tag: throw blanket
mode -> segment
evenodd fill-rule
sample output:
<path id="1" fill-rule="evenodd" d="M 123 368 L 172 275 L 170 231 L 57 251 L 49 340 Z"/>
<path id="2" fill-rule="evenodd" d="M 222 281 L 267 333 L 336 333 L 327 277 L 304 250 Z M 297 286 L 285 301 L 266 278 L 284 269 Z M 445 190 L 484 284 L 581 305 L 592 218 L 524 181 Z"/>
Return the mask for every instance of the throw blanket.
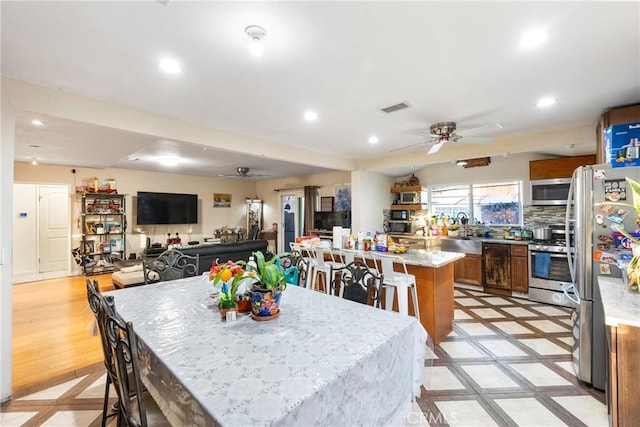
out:
<path id="1" fill-rule="evenodd" d="M 551 255 L 547 253 L 535 253 L 534 269 L 534 273 L 536 277 L 548 279 L 549 278 L 551 263 Z"/>

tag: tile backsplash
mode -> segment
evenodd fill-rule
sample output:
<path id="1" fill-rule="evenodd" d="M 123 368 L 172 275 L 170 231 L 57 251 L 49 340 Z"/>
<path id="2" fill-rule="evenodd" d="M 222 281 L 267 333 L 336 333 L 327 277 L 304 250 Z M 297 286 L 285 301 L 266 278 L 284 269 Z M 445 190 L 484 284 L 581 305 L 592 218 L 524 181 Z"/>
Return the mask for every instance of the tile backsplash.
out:
<path id="1" fill-rule="evenodd" d="M 528 226 L 540 226 L 560 223 L 564 223 L 565 221 L 566 206 L 541 206 L 523 205 L 523 212 L 524 224 Z"/>

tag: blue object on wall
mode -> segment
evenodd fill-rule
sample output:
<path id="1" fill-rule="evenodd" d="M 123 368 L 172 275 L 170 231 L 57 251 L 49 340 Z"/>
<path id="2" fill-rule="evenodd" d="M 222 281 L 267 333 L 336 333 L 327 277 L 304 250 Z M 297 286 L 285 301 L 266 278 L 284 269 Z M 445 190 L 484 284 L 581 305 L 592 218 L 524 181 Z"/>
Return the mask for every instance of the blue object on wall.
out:
<path id="1" fill-rule="evenodd" d="M 21 217 L 27 217 L 27 213 L 25 212 L 20 212 L 19 215 Z"/>

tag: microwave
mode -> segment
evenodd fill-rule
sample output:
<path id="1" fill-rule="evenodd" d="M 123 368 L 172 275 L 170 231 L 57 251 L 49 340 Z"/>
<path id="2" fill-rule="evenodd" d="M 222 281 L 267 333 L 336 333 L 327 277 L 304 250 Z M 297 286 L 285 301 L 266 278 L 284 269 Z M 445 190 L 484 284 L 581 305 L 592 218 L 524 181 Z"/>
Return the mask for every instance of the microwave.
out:
<path id="1" fill-rule="evenodd" d="M 571 183 L 571 178 L 557 178 L 559 179 L 534 180 L 530 182 L 531 202 L 532 205 L 567 205 L 568 201 L 569 190 Z"/>
<path id="2" fill-rule="evenodd" d="M 407 234 L 411 233 L 411 223 L 409 222 L 398 222 L 390 221 L 389 224 L 389 232 L 392 233 L 396 233 Z"/>
<path id="3" fill-rule="evenodd" d="M 397 221 L 409 221 L 411 216 L 409 210 L 391 210 L 390 213 L 390 220 Z"/>
<path id="4" fill-rule="evenodd" d="M 420 197 L 418 192 L 402 192 L 400 193 L 399 194 L 399 204 L 419 204 L 420 202 Z"/>

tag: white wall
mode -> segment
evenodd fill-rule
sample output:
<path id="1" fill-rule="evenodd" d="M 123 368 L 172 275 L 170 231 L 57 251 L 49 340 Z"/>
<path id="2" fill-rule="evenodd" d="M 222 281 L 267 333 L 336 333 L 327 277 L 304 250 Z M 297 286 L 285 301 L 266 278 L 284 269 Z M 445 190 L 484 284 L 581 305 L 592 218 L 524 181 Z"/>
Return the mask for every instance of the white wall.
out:
<path id="1" fill-rule="evenodd" d="M 444 163 L 428 166 L 416 172 L 415 175 L 420 179 L 421 185 L 426 186 L 440 184 L 464 184 L 490 182 L 501 180 L 523 180 L 523 189 L 522 200 L 525 205 L 530 204 L 529 172 L 529 161 L 549 158 L 549 156 L 538 155 L 529 153 L 507 155 L 506 157 L 500 156 L 491 157 L 491 162 L 488 166 L 468 168 L 457 166 L 451 163 Z"/>
<path id="2" fill-rule="evenodd" d="M 37 254 L 37 229 L 38 225 L 37 220 L 37 187 L 35 184 L 17 183 L 14 186 L 14 194 L 20 195 L 14 199 L 13 208 L 13 270 L 13 282 L 21 282 L 37 276 L 38 271 Z M 26 214 L 26 216 L 21 216 L 21 214 Z"/>
<path id="3" fill-rule="evenodd" d="M 373 235 L 377 231 L 382 231 L 383 219 L 383 209 L 389 209 L 391 202 L 391 197 L 390 188 L 393 186 L 394 178 L 377 173 L 362 171 L 355 171 L 351 173 L 352 179 L 352 228 L 354 232 L 362 231 L 363 232 L 371 231 Z"/>
<path id="4" fill-rule="evenodd" d="M 0 159 L 0 289 L 0 402 L 10 399 L 12 392 L 12 376 L 11 372 L 12 366 L 12 255 L 11 247 L 12 243 L 13 179 L 14 168 L 13 164 L 15 137 L 15 112 L 3 87 L 2 95 Z"/>
<path id="5" fill-rule="evenodd" d="M 256 183 L 257 196 L 264 201 L 263 212 L 264 228 L 271 229 L 270 225 L 274 222 L 280 224 L 280 213 L 278 212 L 279 194 L 276 189 L 295 189 L 302 190 L 304 186 L 308 186 L 315 185 L 320 187 L 319 190 L 320 197 L 327 197 L 334 196 L 334 187 L 337 185 L 351 184 L 351 176 L 350 172 L 332 172 L 323 174 L 315 174 L 303 176 L 262 181 Z"/>
<path id="6" fill-rule="evenodd" d="M 96 176 L 102 179 L 115 178 L 119 194 L 126 194 L 127 226 L 126 235 L 127 253 L 140 253 L 144 248 L 144 237 L 149 236 L 153 242 L 164 243 L 168 232 L 179 232 L 185 243 L 189 240 L 201 240 L 205 237 L 212 237 L 214 229 L 227 225 L 231 227 L 245 226 L 246 218 L 245 199 L 256 194 L 255 183 L 247 181 L 139 171 L 110 168 L 105 169 L 75 168 L 76 174 L 71 173 L 72 167 L 39 164 L 35 166 L 28 163 L 15 162 L 15 180 L 25 182 L 68 184 L 73 187 L 81 185 L 86 178 Z M 178 225 L 138 226 L 136 221 L 134 197 L 138 191 L 198 194 L 199 203 L 199 222 L 195 225 Z M 72 247 L 77 247 L 80 241 L 81 209 L 79 196 L 72 207 L 71 215 L 72 229 Z M 212 193 L 227 193 L 232 195 L 232 206 L 228 208 L 213 208 Z M 147 232 L 141 240 L 141 231 Z M 78 271 L 72 260 L 75 271 Z"/>

